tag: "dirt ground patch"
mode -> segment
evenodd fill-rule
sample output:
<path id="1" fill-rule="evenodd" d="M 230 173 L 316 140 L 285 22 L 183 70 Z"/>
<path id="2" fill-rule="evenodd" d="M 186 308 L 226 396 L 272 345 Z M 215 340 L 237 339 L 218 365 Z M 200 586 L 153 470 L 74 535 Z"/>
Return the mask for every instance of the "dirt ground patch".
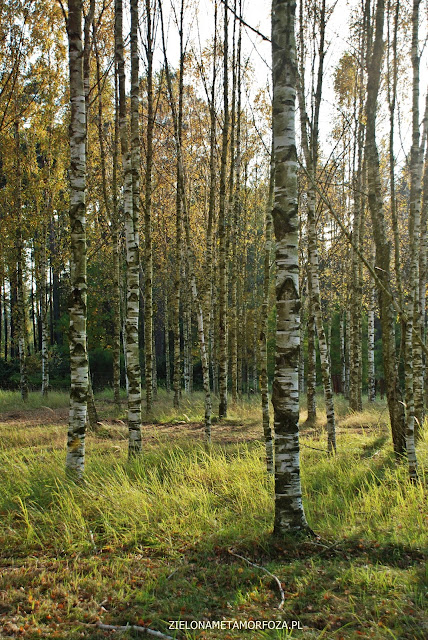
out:
<path id="1" fill-rule="evenodd" d="M 9 411 L 0 413 L 0 423 L 9 423 L 13 422 L 24 423 L 29 426 L 40 426 L 44 424 L 58 421 L 62 422 L 68 419 L 68 408 L 52 409 L 48 407 L 43 407 L 34 409 Z"/>

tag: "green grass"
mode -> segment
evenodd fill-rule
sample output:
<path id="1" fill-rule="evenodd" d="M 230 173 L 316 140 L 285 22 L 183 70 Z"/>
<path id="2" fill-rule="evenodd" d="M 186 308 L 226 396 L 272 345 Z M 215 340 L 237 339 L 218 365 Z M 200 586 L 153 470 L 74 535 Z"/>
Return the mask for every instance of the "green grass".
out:
<path id="1" fill-rule="evenodd" d="M 152 414 L 148 416 L 145 411 L 144 391 L 142 405 L 142 419 L 156 423 L 179 422 L 189 423 L 195 421 L 200 421 L 204 413 L 204 395 L 201 391 L 190 394 L 183 393 L 179 409 L 175 409 L 172 405 L 172 394 L 167 393 L 164 389 L 159 389 L 156 397 Z M 67 409 L 69 405 L 69 394 L 64 391 L 50 391 L 47 397 L 42 396 L 40 392 L 30 392 L 25 403 L 18 392 L 0 390 L 0 415 L 7 412 L 22 411 L 29 412 L 46 408 L 54 410 L 61 409 Z M 230 405 L 228 422 L 233 423 L 240 420 L 249 423 L 255 423 L 261 414 L 260 405 L 260 399 L 258 395 L 253 395 L 249 398 L 245 397 L 234 404 Z M 121 408 L 119 412 L 114 407 L 113 393 L 112 389 L 106 389 L 95 394 L 97 406 L 100 406 L 104 417 L 126 417 L 126 391 L 121 389 Z M 218 398 L 212 395 L 214 417 L 218 406 Z"/>
<path id="2" fill-rule="evenodd" d="M 88 436 L 85 484 L 76 487 L 64 474 L 65 422 L 30 423 L 0 417 L 0 637 L 54 637 L 66 639 L 111 637 L 92 626 L 98 620 L 111 624 L 146 624 L 178 638 L 236 639 L 245 638 L 324 638 L 330 640 L 369 638 L 426 639 L 428 626 L 426 611 L 428 585 L 425 558 L 428 519 L 425 471 L 428 467 L 428 431 L 419 446 L 420 483 L 409 484 L 405 464 L 396 466 L 385 424 L 384 406 L 381 402 L 359 414 L 348 414 L 345 404 L 339 406 L 338 456 L 330 459 L 324 452 L 325 434 L 316 429 L 302 435 L 302 480 L 306 516 L 320 539 L 298 541 L 273 539 L 273 480 L 265 474 L 258 396 L 232 407 L 227 423 L 213 425 L 214 445 L 207 449 L 202 440 L 203 426 L 190 439 L 186 427 L 202 418 L 202 394 L 184 400 L 180 412 L 167 407 L 170 399 L 161 393 L 155 409 L 159 422 L 143 430 L 144 453 L 140 460 L 126 461 L 126 427 L 107 420 L 112 413 L 111 394 L 97 396 L 105 428 Z M 299 620 L 304 631 L 242 631 L 168 632 L 167 620 L 274 620 Z M 276 584 L 266 573 L 229 554 L 229 548 L 269 570 L 281 579 L 286 597 L 283 612 L 278 610 L 279 596 Z M 13 399 L 1 397 L 0 401 L 9 408 Z M 243 442 L 232 440 L 238 431 Z"/>
<path id="3" fill-rule="evenodd" d="M 47 397 L 42 396 L 41 392 L 30 392 L 27 400 L 25 403 L 18 392 L 2 390 L 0 388 L 0 415 L 5 412 L 22 411 L 29 411 L 47 407 L 54 409 L 58 409 L 68 407 L 69 401 L 69 395 L 62 391 L 51 391 Z"/>

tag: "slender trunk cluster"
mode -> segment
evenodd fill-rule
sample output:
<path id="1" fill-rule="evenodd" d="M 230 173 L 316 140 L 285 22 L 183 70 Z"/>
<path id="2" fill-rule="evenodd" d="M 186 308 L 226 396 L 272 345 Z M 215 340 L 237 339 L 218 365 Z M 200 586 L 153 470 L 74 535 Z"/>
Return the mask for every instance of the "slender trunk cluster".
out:
<path id="1" fill-rule="evenodd" d="M 210 387 L 209 364 L 203 306 L 198 290 L 194 268 L 195 261 L 191 241 L 191 231 L 188 205 L 185 184 L 185 176 L 182 150 L 183 86 L 184 61 L 183 38 L 183 17 L 184 5 L 182 2 L 180 18 L 180 70 L 178 111 L 176 110 L 173 98 L 172 83 L 171 76 L 167 62 L 162 9 L 160 4 L 161 24 L 166 76 L 175 136 L 177 160 L 177 206 L 180 201 L 180 226 L 184 223 L 185 242 L 182 247 L 180 243 L 180 257 L 181 250 L 185 250 L 185 259 L 180 260 L 181 264 L 186 267 L 193 302 L 196 308 L 197 326 L 202 368 L 203 383 L 205 398 L 205 431 L 207 443 L 211 443 L 211 417 L 212 409 Z M 191 313 L 187 321 L 191 333 Z M 192 346 L 189 333 L 187 337 L 188 346 Z M 188 371 L 189 381 L 193 378 Z M 189 362 L 189 353 L 187 358 Z"/>
<path id="2" fill-rule="evenodd" d="M 345 339 L 345 314 L 341 309 L 340 313 L 339 328 L 340 351 L 341 373 L 341 385 L 342 391 L 345 395 L 346 379 L 346 362 Z"/>
<path id="3" fill-rule="evenodd" d="M 210 145 L 209 164 L 209 183 L 208 206 L 208 215 L 206 237 L 205 284 L 205 289 L 203 302 L 204 320 L 205 331 L 208 337 L 209 349 L 209 359 L 211 363 L 211 375 L 213 383 L 213 392 L 217 393 L 217 378 L 215 350 L 214 336 L 215 332 L 215 317 L 214 315 L 216 288 L 212 283 L 216 281 L 214 276 L 215 272 L 214 232 L 217 178 L 216 180 L 216 111 L 215 107 L 216 87 L 216 80 L 217 72 L 216 68 L 217 30 L 217 2 L 215 2 L 214 13 L 214 31 L 213 54 L 211 89 L 209 96 Z"/>
<path id="4" fill-rule="evenodd" d="M 102 91 L 100 58 L 97 39 L 97 28 L 94 21 L 93 26 L 93 39 L 96 64 L 96 77 L 98 96 L 98 110 L 97 125 L 100 154 L 103 200 L 107 217 L 110 222 L 113 261 L 112 268 L 112 276 L 113 284 L 111 298 L 113 329 L 113 344 L 112 348 L 113 362 L 113 388 L 115 408 L 120 409 L 120 289 L 120 267 L 119 234 L 118 187 L 118 153 L 119 133 L 117 73 L 114 74 L 114 97 L 115 111 L 114 130 L 112 144 L 112 194 L 110 198 L 108 190 L 107 163 L 104 134 L 104 112 Z"/>
<path id="5" fill-rule="evenodd" d="M 376 140 L 376 117 L 383 47 L 384 0 L 378 0 L 375 15 L 375 34 L 373 47 L 368 66 L 366 112 L 366 143 L 365 148 L 368 177 L 368 202 L 371 219 L 376 250 L 376 268 L 378 276 L 378 285 L 379 311 L 382 330 L 384 375 L 387 389 L 387 398 L 395 453 L 401 456 L 406 450 L 404 409 L 401 399 L 395 350 L 395 313 L 392 301 L 387 293 L 390 289 L 390 245 L 387 238 L 386 225 L 381 187 L 379 157 Z"/>
<path id="6" fill-rule="evenodd" d="M 118 90 L 118 82 L 117 75 L 115 72 L 115 117 L 113 147 L 113 160 L 112 183 L 113 196 L 112 207 L 112 224 L 111 222 L 112 236 L 113 266 L 113 289 L 112 296 L 113 318 L 114 325 L 113 334 L 113 374 L 114 402 L 117 409 L 120 409 L 121 404 L 120 397 L 120 368 L 121 334 L 120 277 L 120 254 L 119 231 L 118 181 L 117 177 L 118 171 L 119 119 Z"/>
<path id="7" fill-rule="evenodd" d="M 239 23 L 238 41 L 233 82 L 237 95 L 235 99 L 235 89 L 233 93 L 233 98 L 236 103 L 236 109 L 234 119 L 236 123 L 235 152 L 235 157 L 232 161 L 232 166 L 231 170 L 234 174 L 231 185 L 231 275 L 230 279 L 231 299 L 230 338 L 231 374 L 232 400 L 236 402 L 238 395 L 238 300 L 237 292 L 238 282 L 237 248 L 238 244 L 238 226 L 241 213 L 241 166 L 242 162 L 241 141 L 241 54 L 242 41 L 241 23 Z M 241 1 L 238 13 L 241 14 Z"/>
<path id="8" fill-rule="evenodd" d="M 309 292 L 317 331 L 323 384 L 327 418 L 327 444 L 329 453 L 336 452 L 335 412 L 331 380 L 331 371 L 328 344 L 323 322 L 320 294 L 318 253 L 315 220 L 315 194 L 312 190 L 308 195 L 308 257 L 309 261 L 308 268 L 311 272 L 311 289 Z"/>
<path id="9" fill-rule="evenodd" d="M 428 248 L 427 235 L 428 213 L 428 143 L 425 152 L 422 193 L 421 226 L 421 240 L 420 253 L 419 272 L 420 278 L 419 289 L 420 303 L 419 301 L 420 325 L 420 332 L 421 340 L 425 343 L 426 311 L 426 287 L 428 278 L 427 267 L 427 254 Z M 423 379 L 423 404 L 425 408 L 428 406 L 428 377 L 426 371 L 427 360 L 424 353 L 422 373 Z M 416 431 L 415 438 L 420 432 L 420 428 L 424 416 L 424 412 L 420 417 L 418 415 L 419 424 L 416 425 Z"/>
<path id="10" fill-rule="evenodd" d="M 309 317 L 309 324 L 313 313 L 317 333 L 327 418 L 327 445 L 329 453 L 336 452 L 336 433 L 334 403 L 331 380 L 331 369 L 328 345 L 324 327 L 322 311 L 319 278 L 319 263 L 316 221 L 316 188 L 315 184 L 318 164 L 319 126 L 319 115 L 321 103 L 325 49 L 326 1 L 322 0 L 319 22 L 320 42 L 318 52 L 319 59 L 316 86 L 313 90 L 313 114 L 310 123 L 305 102 L 304 73 L 305 69 L 303 11 L 301 3 L 300 22 L 300 74 L 298 92 L 303 150 L 305 157 L 307 175 L 309 183 L 307 191 L 307 230 L 308 252 L 308 294 L 310 298 Z M 311 415 L 313 416 L 313 402 L 311 398 Z M 310 359 L 313 355 L 312 342 Z M 312 381 L 314 375 L 311 370 Z"/>

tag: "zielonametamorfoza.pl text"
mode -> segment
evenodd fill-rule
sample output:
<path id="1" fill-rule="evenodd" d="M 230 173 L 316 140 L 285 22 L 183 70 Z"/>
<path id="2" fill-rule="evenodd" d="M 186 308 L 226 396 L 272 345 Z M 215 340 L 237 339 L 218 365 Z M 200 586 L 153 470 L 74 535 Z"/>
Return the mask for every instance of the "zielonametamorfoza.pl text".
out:
<path id="1" fill-rule="evenodd" d="M 204 620 L 200 621 L 196 620 L 169 620 L 169 630 L 259 630 L 302 630 L 303 628 L 299 620 L 240 620 Z"/>

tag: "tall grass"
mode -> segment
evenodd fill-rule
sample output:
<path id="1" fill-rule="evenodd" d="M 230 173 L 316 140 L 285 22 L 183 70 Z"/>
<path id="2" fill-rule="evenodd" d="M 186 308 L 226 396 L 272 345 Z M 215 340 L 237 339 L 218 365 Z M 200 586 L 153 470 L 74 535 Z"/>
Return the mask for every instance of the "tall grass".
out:
<path id="1" fill-rule="evenodd" d="M 46 398 L 39 392 L 30 392 L 28 395 L 28 399 L 24 402 L 21 397 L 20 394 L 15 391 L 9 391 L 0 389 L 0 414 L 4 412 L 9 412 L 19 410 L 32 410 L 47 407 L 51 409 L 56 409 L 68 407 L 69 401 L 69 396 L 66 392 L 60 391 L 51 391 Z"/>
<path id="2" fill-rule="evenodd" d="M 421 556 L 427 542 L 426 473 L 428 466 L 428 429 L 418 445 L 420 482 L 409 483 L 406 464 L 395 461 L 382 405 L 367 408 L 360 414 L 351 414 L 339 403 L 338 455 L 328 458 L 320 431 L 308 431 L 302 438 L 302 488 L 307 519 L 321 539 L 296 544 L 272 539 L 274 480 L 266 475 L 264 444 L 256 438 L 261 423 L 258 396 L 231 406 L 229 421 L 221 424 L 210 448 L 181 434 L 180 425 L 162 429 L 153 424 L 145 427 L 143 456 L 127 461 L 126 426 L 114 423 L 88 436 L 85 482 L 77 486 L 64 474 L 66 425 L 49 416 L 50 424 L 9 417 L 0 427 L 0 553 L 2 606 L 10 609 L 13 633 L 35 637 L 58 637 L 64 640 L 99 636 L 84 625 L 100 618 L 115 625 L 150 620 L 154 627 L 167 631 L 165 619 L 277 618 L 300 619 L 305 626 L 303 632 L 247 634 L 245 638 L 277 638 L 294 637 L 354 640 L 358 637 L 412 640 L 425 638 L 426 573 L 422 571 Z M 156 415 L 170 424 L 202 420 L 203 394 L 184 399 L 180 411 L 171 409 L 168 394 L 159 392 Z M 278 575 L 287 593 L 283 613 L 278 612 L 278 590 L 267 575 L 228 554 L 230 547 Z M 112 411 L 112 395 L 106 392 L 97 398 L 104 412 Z M 231 445 L 229 435 L 239 430 L 249 442 Z M 185 638 L 225 639 L 214 633 L 201 636 L 190 633 Z M 67 394 L 51 394 L 62 407 Z M 12 398 L 2 399 L 10 412 Z M 36 399 L 32 407 L 48 406 Z M 228 637 L 242 640 L 240 633 Z"/>
<path id="3" fill-rule="evenodd" d="M 157 451 L 153 451 L 130 463 L 118 461 L 113 453 L 106 451 L 92 452 L 87 464 L 85 485 L 78 487 L 64 476 L 63 454 L 59 451 L 43 455 L 16 452 L 12 461 L 5 453 L 0 458 L 3 476 L 3 489 L 0 510 L 8 513 L 5 523 L 7 536 L 3 543 L 15 548 L 32 541 L 36 546 L 51 547 L 55 550 L 87 549 L 92 543 L 91 530 L 97 546 L 114 545 L 153 545 L 172 550 L 179 540 L 189 543 L 200 539 L 201 544 L 212 544 L 214 539 L 227 544 L 235 540 L 238 533 L 241 540 L 251 539 L 270 524 L 270 479 L 266 478 L 261 460 L 263 452 L 260 446 L 254 448 L 240 447 L 229 453 L 221 450 L 209 451 L 200 446 L 171 448 L 165 445 Z M 204 537 L 209 532 L 211 543 Z"/>
<path id="4" fill-rule="evenodd" d="M 107 442 L 102 446 L 92 445 L 87 460 L 85 484 L 75 486 L 64 474 L 64 456 L 61 450 L 52 451 L 29 447 L 0 453 L 3 492 L 0 499 L 0 511 L 7 515 L 3 522 L 3 543 L 15 548 L 29 542 L 58 549 L 85 549 L 92 544 L 91 530 L 97 545 L 153 545 L 174 550 L 178 540 L 204 545 L 245 543 L 268 535 L 272 526 L 273 510 L 273 481 L 265 475 L 263 444 L 207 448 L 191 443 L 172 444 L 165 442 L 147 449 L 140 459 L 126 462 L 125 442 L 113 447 Z M 307 517 L 312 526 L 324 537 L 367 536 L 420 547 L 426 541 L 425 482 L 424 468 L 428 460 L 426 439 L 421 445 L 419 452 L 421 481 L 415 485 L 408 482 L 406 464 L 397 465 L 389 449 L 380 445 L 378 434 L 356 435 L 342 436 L 339 454 L 333 458 L 308 448 L 302 450 L 302 480 Z"/>

